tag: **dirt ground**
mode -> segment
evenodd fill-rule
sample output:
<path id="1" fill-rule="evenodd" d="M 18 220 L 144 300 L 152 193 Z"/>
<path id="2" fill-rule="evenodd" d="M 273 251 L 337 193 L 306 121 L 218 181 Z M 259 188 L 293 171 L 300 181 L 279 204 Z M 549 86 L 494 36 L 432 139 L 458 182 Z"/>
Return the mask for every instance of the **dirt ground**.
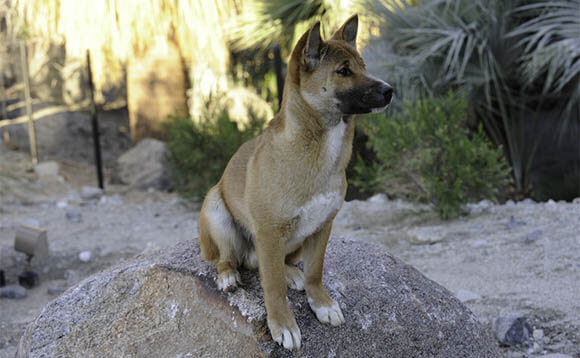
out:
<path id="1" fill-rule="evenodd" d="M 536 203 L 529 201 L 496 205 L 484 202 L 470 206 L 470 216 L 443 223 L 429 207 L 389 200 L 384 196 L 376 196 L 366 201 L 354 201 L 345 203 L 335 222 L 333 237 L 350 237 L 386 245 L 391 252 L 414 266 L 427 276 L 455 293 L 478 317 L 488 328 L 495 317 L 514 312 L 523 312 L 532 328 L 545 331 L 542 345 L 501 348 L 506 357 L 540 357 L 549 353 L 560 353 L 580 358 L 580 198 L 574 203 Z M 188 204 L 172 193 L 134 191 L 122 186 L 107 186 L 104 197 L 84 201 L 79 195 L 81 185 L 95 185 L 93 167 L 68 160 L 60 160 L 62 179 L 38 181 L 24 153 L 0 149 L 0 269 L 4 270 L 8 284 L 15 284 L 19 273 L 30 268 L 40 274 L 40 285 L 29 290 L 26 299 L 0 299 L 0 358 L 12 357 L 25 326 L 39 314 L 43 306 L 61 292 L 87 276 L 142 252 L 153 250 L 196 237 L 199 204 Z M 20 223 L 41 227 L 48 231 L 50 257 L 45 260 L 34 259 L 29 266 L 23 254 L 14 251 L 14 234 Z"/>

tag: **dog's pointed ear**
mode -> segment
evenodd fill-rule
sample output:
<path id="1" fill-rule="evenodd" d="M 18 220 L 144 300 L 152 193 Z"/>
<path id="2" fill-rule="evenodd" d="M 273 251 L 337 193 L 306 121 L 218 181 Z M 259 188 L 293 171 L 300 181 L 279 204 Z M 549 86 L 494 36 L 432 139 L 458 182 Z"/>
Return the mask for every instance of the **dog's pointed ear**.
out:
<path id="1" fill-rule="evenodd" d="M 320 61 L 322 56 L 323 50 L 323 42 L 320 33 L 320 23 L 318 20 L 314 25 L 308 32 L 306 43 L 303 50 L 303 61 L 305 65 L 307 71 L 313 70 Z"/>
<path id="2" fill-rule="evenodd" d="M 345 41 L 354 48 L 356 49 L 356 40 L 358 28 L 358 14 L 355 14 L 348 19 L 335 33 L 331 39 Z"/>

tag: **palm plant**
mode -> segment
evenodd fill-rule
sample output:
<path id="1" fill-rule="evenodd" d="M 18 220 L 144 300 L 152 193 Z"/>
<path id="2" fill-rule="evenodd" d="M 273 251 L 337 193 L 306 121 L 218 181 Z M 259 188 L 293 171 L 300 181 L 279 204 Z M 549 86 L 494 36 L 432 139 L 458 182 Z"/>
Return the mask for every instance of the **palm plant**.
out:
<path id="1" fill-rule="evenodd" d="M 521 63 L 520 73 L 524 79 L 524 89 L 533 91 L 541 87 L 541 96 L 559 96 L 567 90 L 571 91 L 571 96 L 564 99 L 566 104 L 564 113 L 568 114 L 574 107 L 579 105 L 580 89 L 578 82 L 580 75 L 580 1 L 540 1 L 518 7 L 514 10 L 514 15 L 528 19 L 511 31 L 507 37 L 520 39 L 517 45 L 524 49 L 520 59 Z M 567 119 L 561 123 L 565 126 Z"/>
<path id="2" fill-rule="evenodd" d="M 322 37 L 329 37 L 333 31 L 339 27 L 345 19 L 354 12 L 365 12 L 358 2 L 351 0 L 257 0 L 247 5 L 246 11 L 242 12 L 231 24 L 229 34 L 232 48 L 239 51 L 251 49 L 268 50 L 274 45 L 279 45 L 287 54 L 302 34 L 316 21 L 321 21 Z M 359 38 L 362 33 L 363 39 L 368 31 L 363 25 L 362 31 L 359 27 Z"/>
<path id="3" fill-rule="evenodd" d="M 382 67 L 382 71 L 399 91 L 399 97 L 410 99 L 443 94 L 450 89 L 467 93 L 472 120 L 483 121 L 487 133 L 497 145 L 501 145 L 512 167 L 517 191 L 525 192 L 529 189 L 531 172 L 536 164 L 535 155 L 542 139 L 543 122 L 547 115 L 551 126 L 556 126 L 561 135 L 568 129 L 569 119 L 577 117 L 580 110 L 580 90 L 578 85 L 580 64 L 580 0 L 554 1 L 488 0 L 438 0 L 424 1 L 415 7 L 404 1 L 367 1 L 373 21 L 381 28 L 381 35 L 371 42 L 370 51 L 375 57 L 374 65 Z"/>

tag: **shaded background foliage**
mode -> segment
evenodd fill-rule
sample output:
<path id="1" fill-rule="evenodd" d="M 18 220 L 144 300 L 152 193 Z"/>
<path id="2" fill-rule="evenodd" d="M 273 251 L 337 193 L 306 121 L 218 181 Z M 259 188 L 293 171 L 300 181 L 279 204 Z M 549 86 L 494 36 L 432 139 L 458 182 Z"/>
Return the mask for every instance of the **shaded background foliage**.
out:
<path id="1" fill-rule="evenodd" d="M 363 175 L 353 177 L 354 184 L 371 191 L 387 192 L 391 195 L 431 203 L 442 218 L 446 219 L 464 215 L 463 204 L 488 199 L 495 201 L 498 195 L 510 182 L 509 169 L 504 159 L 500 148 L 494 148 L 488 139 L 481 124 L 476 130 L 469 131 L 465 125 L 467 105 L 464 96 L 456 98 L 451 91 L 446 96 L 439 98 L 430 97 L 424 100 L 403 103 L 403 109 L 385 120 L 382 115 L 370 116 L 364 120 L 360 124 L 369 137 L 369 145 L 376 151 L 378 160 L 369 165 L 360 160 L 355 163 L 355 172 Z"/>
<path id="2" fill-rule="evenodd" d="M 366 57 L 371 59 L 373 67 L 393 83 L 399 99 L 411 99 L 440 96 L 450 90 L 467 93 L 471 128 L 476 128 L 478 123 L 483 123 L 486 132 L 496 145 L 501 145 L 512 168 L 516 194 L 544 200 L 549 198 L 570 200 L 579 194 L 580 178 L 570 179 L 579 166 L 580 64 L 580 1 L 497 1 L 493 0 L 457 1 L 431 0 L 414 7 L 405 2 L 397 3 L 366 1 L 370 17 L 382 29 L 381 34 L 370 41 Z M 555 182 L 563 184 L 558 186 L 547 184 Z"/>

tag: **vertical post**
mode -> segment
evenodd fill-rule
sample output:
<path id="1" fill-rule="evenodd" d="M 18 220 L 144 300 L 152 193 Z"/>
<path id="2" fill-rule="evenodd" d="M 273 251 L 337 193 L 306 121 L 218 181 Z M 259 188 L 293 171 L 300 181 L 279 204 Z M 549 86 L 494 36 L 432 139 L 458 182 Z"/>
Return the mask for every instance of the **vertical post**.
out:
<path id="1" fill-rule="evenodd" d="M 23 75 L 23 79 L 25 91 L 25 98 L 26 110 L 28 118 L 28 125 L 29 137 L 30 151 L 32 159 L 32 164 L 35 165 L 38 163 L 38 158 L 36 136 L 34 122 L 33 118 L 31 98 L 30 87 L 30 79 L 28 69 L 28 63 L 26 49 L 26 44 L 22 39 L 20 42 L 20 51 L 21 63 Z"/>
<path id="2" fill-rule="evenodd" d="M 7 99 L 5 93 L 5 88 L 3 72 L 3 68 L 0 68 L 0 93 L 1 111 L 1 115 L 0 119 L 8 119 L 6 103 Z"/>
<path id="3" fill-rule="evenodd" d="M 274 57 L 274 65 L 277 82 L 277 89 L 278 93 L 279 107 L 281 107 L 282 103 L 283 94 L 284 80 L 282 73 L 282 63 L 279 45 L 273 45 Z"/>
<path id="4" fill-rule="evenodd" d="M 94 93 L 94 86 L 92 72 L 90 55 L 90 51 L 88 49 L 86 54 L 87 60 L 88 76 L 88 80 L 90 99 L 90 109 L 92 126 L 93 142 L 94 146 L 95 162 L 96 169 L 99 188 L 104 189 L 101 156 L 100 139 L 99 135 L 98 116 L 95 100 Z"/>

